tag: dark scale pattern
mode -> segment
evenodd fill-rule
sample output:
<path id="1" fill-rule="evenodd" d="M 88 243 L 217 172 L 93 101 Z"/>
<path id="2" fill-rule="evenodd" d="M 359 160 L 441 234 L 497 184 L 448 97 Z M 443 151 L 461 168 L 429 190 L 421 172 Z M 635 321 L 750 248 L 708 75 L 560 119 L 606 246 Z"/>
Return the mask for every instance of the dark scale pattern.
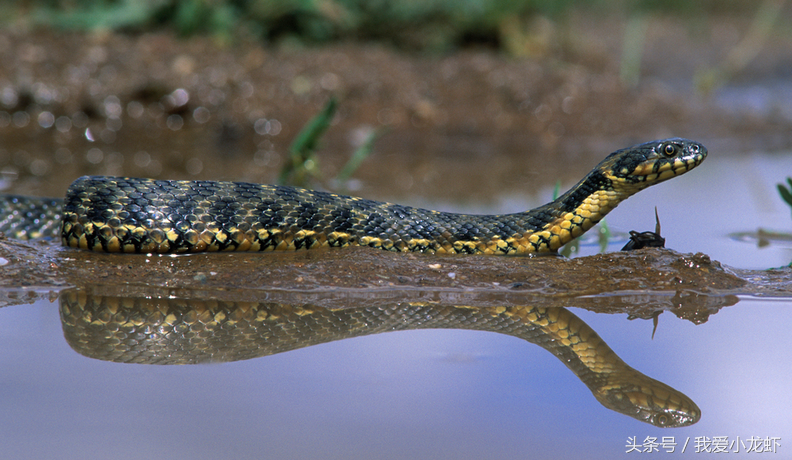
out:
<path id="1" fill-rule="evenodd" d="M 4 235 L 21 239 L 32 239 L 59 235 L 61 224 L 63 203 L 61 199 L 43 198 L 33 198 L 21 196 L 7 195 L 0 200 L 0 231 Z"/>
<path id="2" fill-rule="evenodd" d="M 597 190 L 613 190 L 613 185 L 611 180 L 605 177 L 603 173 L 599 171 L 593 171 L 575 187 L 568 192 L 559 200 L 561 205 L 560 209 L 566 212 L 571 212 L 587 197 Z"/>
<path id="3" fill-rule="evenodd" d="M 83 177 L 72 183 L 64 203 L 61 232 L 64 244 L 85 249 L 114 252 L 188 252 L 234 250 L 252 251 L 304 249 L 325 246 L 363 245 L 395 251 L 421 251 L 443 253 L 521 254 L 552 251 L 586 231 L 620 202 L 643 188 L 679 175 L 697 166 L 706 156 L 707 150 L 698 143 L 682 139 L 668 139 L 643 144 L 615 152 L 600 163 L 581 181 L 555 201 L 526 212 L 503 215 L 469 215 L 440 212 L 284 186 L 259 185 L 238 182 L 176 181 L 108 177 Z M 0 211 L 0 228 L 10 236 L 45 236 L 59 215 L 51 209 L 58 205 L 17 198 L 6 201 Z M 21 220 L 25 223 L 10 228 L 9 223 Z"/>
<path id="4" fill-rule="evenodd" d="M 472 216 L 438 212 L 287 187 L 228 182 L 188 181 L 156 181 L 144 179 L 102 177 L 84 177 L 74 183 L 66 199 L 63 238 L 70 246 L 109 251 L 140 252 L 183 252 L 209 250 L 236 250 L 301 249 L 323 244 L 337 245 L 360 244 L 397 250 L 424 250 L 437 251 L 444 247 L 449 252 L 480 252 L 471 246 L 454 251 L 451 245 L 456 241 L 480 242 L 493 238 L 519 237 L 527 231 L 535 231 L 547 222 L 539 215 L 524 213 L 507 216 Z"/>

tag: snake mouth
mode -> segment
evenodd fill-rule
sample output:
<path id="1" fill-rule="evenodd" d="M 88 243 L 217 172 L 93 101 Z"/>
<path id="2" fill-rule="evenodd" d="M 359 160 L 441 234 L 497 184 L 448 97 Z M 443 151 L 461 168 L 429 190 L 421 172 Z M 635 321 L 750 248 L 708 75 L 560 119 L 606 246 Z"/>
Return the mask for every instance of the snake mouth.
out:
<path id="1" fill-rule="evenodd" d="M 678 154 L 662 162 L 663 158 L 655 159 L 636 169 L 636 173 L 641 177 L 641 180 L 651 183 L 658 183 L 685 173 L 700 165 L 707 156 L 707 150 L 703 145 L 690 141 L 684 141 Z"/>
<path id="2" fill-rule="evenodd" d="M 647 422 L 655 426 L 662 428 L 672 428 L 689 426 L 697 423 L 700 418 L 700 412 L 696 410 L 685 411 L 669 410 L 667 411 L 655 413 L 646 418 Z"/>
<path id="3" fill-rule="evenodd" d="M 607 408 L 661 428 L 682 427 L 692 425 L 698 422 L 701 416 L 701 412 L 697 405 L 687 396 L 665 384 L 642 374 L 640 385 L 634 381 L 626 382 L 622 381 L 612 382 L 608 385 L 593 391 L 596 398 Z"/>
<path id="4" fill-rule="evenodd" d="M 691 156 L 674 159 L 673 163 L 669 163 L 672 174 L 671 176 L 665 178 L 660 175 L 658 179 L 662 180 L 682 174 L 700 165 L 706 156 L 706 154 L 696 154 Z"/>
<path id="5" fill-rule="evenodd" d="M 676 155 L 669 158 L 669 166 L 674 175 L 678 175 L 686 172 L 700 165 L 706 157 L 708 153 L 707 149 L 700 143 L 683 139 L 674 139 L 666 142 L 674 144 L 678 152 Z M 666 149 L 658 148 L 661 156 Z M 666 148 L 670 144 L 665 144 Z"/>
<path id="6" fill-rule="evenodd" d="M 683 174 L 697 167 L 704 159 L 704 155 L 694 155 L 694 156 L 674 158 L 664 162 L 658 162 L 658 160 L 652 160 L 636 168 L 628 177 L 628 182 L 638 183 L 643 188 L 664 181 Z"/>

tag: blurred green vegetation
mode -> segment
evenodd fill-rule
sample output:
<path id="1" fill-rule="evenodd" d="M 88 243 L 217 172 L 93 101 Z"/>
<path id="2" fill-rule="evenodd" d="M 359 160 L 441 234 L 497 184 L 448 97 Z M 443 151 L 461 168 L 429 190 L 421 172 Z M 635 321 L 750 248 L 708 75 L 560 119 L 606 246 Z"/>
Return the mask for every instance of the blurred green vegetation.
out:
<path id="1" fill-rule="evenodd" d="M 287 40 L 308 44 L 340 40 L 371 40 L 389 43 L 401 48 L 439 51 L 472 45 L 482 45 L 500 48 L 531 35 L 531 17 L 539 16 L 560 19 L 572 8 L 605 11 L 623 11 L 630 15 L 651 12 L 681 15 L 691 20 L 707 13 L 753 11 L 756 3 L 752 0 L 704 0 L 693 2 L 678 0 L 421 0 L 92 0 L 6 0 L 0 8 L 0 23 L 5 27 L 19 24 L 69 30 L 111 30 L 125 32 L 140 32 L 168 28 L 184 36 L 209 35 L 228 41 L 244 35 L 272 43 Z"/>
<path id="2" fill-rule="evenodd" d="M 782 199 L 786 203 L 792 208 L 792 177 L 788 177 L 787 180 L 789 187 L 785 187 L 783 183 L 777 184 L 777 188 Z"/>
<path id="3" fill-rule="evenodd" d="M 319 174 L 319 166 L 315 154 L 322 136 L 329 128 L 337 108 L 337 102 L 335 98 L 331 98 L 322 110 L 310 120 L 300 131 L 292 143 L 289 150 L 289 156 L 282 169 L 278 179 L 278 184 L 286 184 L 307 187 L 311 178 L 317 178 Z"/>
<path id="4" fill-rule="evenodd" d="M 330 126 L 337 109 L 338 103 L 335 98 L 330 98 L 321 111 L 305 124 L 293 141 L 289 149 L 289 155 L 281 170 L 278 180 L 278 184 L 291 185 L 301 187 L 316 187 L 315 181 L 322 179 L 322 173 L 316 153 L 319 149 L 321 138 Z M 374 141 L 381 135 L 381 130 L 372 130 L 352 154 L 345 165 L 332 180 L 337 188 L 344 189 L 347 182 L 362 163 L 372 152 Z"/>

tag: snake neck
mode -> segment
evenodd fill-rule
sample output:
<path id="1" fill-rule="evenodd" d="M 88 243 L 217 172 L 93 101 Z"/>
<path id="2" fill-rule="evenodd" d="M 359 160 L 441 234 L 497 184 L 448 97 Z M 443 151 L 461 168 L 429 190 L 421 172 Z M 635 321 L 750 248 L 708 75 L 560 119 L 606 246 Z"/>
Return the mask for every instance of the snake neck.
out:
<path id="1" fill-rule="evenodd" d="M 595 225 L 621 202 L 646 186 L 641 183 L 630 183 L 616 178 L 599 170 L 595 170 L 554 201 L 526 213 L 541 222 L 540 228 L 527 236 L 528 242 L 539 252 L 554 251 L 578 237 Z"/>

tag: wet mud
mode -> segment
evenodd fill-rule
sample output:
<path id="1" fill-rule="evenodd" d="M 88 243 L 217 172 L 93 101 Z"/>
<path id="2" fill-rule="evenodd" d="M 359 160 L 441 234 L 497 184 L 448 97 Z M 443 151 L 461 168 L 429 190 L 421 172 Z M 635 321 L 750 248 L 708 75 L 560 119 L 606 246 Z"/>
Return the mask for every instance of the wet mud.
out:
<path id="1" fill-rule="evenodd" d="M 40 296 L 52 296 L 67 288 L 78 287 L 94 295 L 158 298 L 189 298 L 243 302 L 273 301 L 309 304 L 329 308 L 387 305 L 397 302 L 429 302 L 477 307 L 530 305 L 535 307 L 574 306 L 601 312 L 627 313 L 635 317 L 649 318 L 664 310 L 700 324 L 720 308 L 738 303 L 739 296 L 792 296 L 792 269 L 763 271 L 739 270 L 725 267 L 703 254 L 682 254 L 669 249 L 651 248 L 568 259 L 560 256 L 526 257 L 442 256 L 423 254 L 400 254 L 366 248 L 352 248 L 285 253 L 224 253 L 184 255 L 129 255 L 99 254 L 69 249 L 50 241 L 26 242 L 0 239 L 0 251 L 5 275 L 0 282 L 4 304 L 30 303 Z"/>

